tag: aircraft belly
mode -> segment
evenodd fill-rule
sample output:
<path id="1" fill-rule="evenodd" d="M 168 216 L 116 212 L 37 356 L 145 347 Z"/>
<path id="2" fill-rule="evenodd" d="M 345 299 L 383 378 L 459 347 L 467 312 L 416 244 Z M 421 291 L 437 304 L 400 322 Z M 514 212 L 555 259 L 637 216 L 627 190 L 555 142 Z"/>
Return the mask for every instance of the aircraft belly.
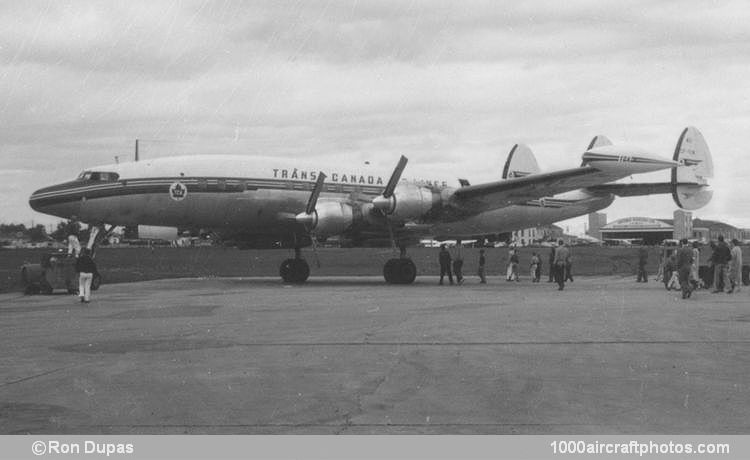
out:
<path id="1" fill-rule="evenodd" d="M 467 237 L 506 232 L 545 225 L 550 225 L 559 221 L 587 214 L 607 207 L 613 201 L 613 197 L 587 199 L 560 207 L 555 207 L 520 205 L 514 205 L 481 213 L 477 215 L 460 221 L 437 224 L 432 227 L 434 236 L 457 237 Z"/>
<path id="2" fill-rule="evenodd" d="M 182 200 L 175 200 L 165 193 L 158 193 L 112 196 L 86 200 L 82 201 L 79 218 L 85 222 L 101 222 L 118 225 L 146 225 L 180 227 L 219 228 L 229 228 L 261 233 L 292 231 L 294 223 L 279 219 L 280 213 L 295 214 L 304 208 L 307 193 L 293 191 L 258 190 L 235 193 L 211 193 L 191 192 Z"/>

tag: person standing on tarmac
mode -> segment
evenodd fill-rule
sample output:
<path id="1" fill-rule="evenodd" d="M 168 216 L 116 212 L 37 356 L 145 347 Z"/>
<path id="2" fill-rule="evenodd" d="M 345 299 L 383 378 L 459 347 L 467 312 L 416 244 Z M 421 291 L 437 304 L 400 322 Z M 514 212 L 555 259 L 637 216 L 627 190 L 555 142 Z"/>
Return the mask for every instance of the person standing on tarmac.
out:
<path id="1" fill-rule="evenodd" d="M 451 269 L 451 256 L 447 249 L 446 244 L 441 244 L 440 249 L 439 255 L 440 271 L 440 279 L 439 284 L 443 285 L 444 276 L 447 274 L 450 284 L 453 285 L 453 277 Z"/>
<path id="2" fill-rule="evenodd" d="M 740 292 L 740 287 L 742 283 L 742 252 L 737 239 L 731 239 L 731 259 L 729 265 L 729 279 L 731 284 L 730 289 L 727 290 L 727 293 Z"/>
<path id="3" fill-rule="evenodd" d="M 507 281 L 514 281 L 519 282 L 519 266 L 520 260 L 518 255 L 516 249 L 511 249 L 509 256 L 509 261 L 508 274 Z"/>
<path id="4" fill-rule="evenodd" d="M 699 269 L 700 265 L 700 255 L 699 244 L 696 240 L 692 243 L 693 261 L 691 271 L 691 283 L 693 286 L 693 291 L 703 286 L 703 282 L 700 277 Z"/>
<path id="5" fill-rule="evenodd" d="M 564 246 L 564 242 L 561 238 L 558 242 L 558 246 L 555 252 L 554 265 L 554 273 L 555 279 L 558 285 L 558 290 L 563 291 L 566 278 L 566 267 L 569 257 L 569 252 L 568 248 Z"/>
<path id="6" fill-rule="evenodd" d="M 482 284 L 486 284 L 486 280 L 485 267 L 486 262 L 485 255 L 484 256 L 485 251 L 484 249 L 480 249 L 479 254 L 479 258 L 478 275 L 480 279 L 480 283 Z"/>
<path id="7" fill-rule="evenodd" d="M 689 245 L 687 239 L 683 238 L 681 241 L 681 246 L 676 255 L 676 262 L 679 281 L 683 299 L 689 298 L 691 296 L 693 289 L 691 284 L 689 281 L 693 260 L 693 253 L 692 249 Z"/>
<path id="8" fill-rule="evenodd" d="M 549 275 L 548 282 L 552 282 L 556 279 L 554 278 L 555 270 L 555 257 L 556 249 L 553 245 L 550 252 L 548 262 L 549 260 Z"/>
<path id="9" fill-rule="evenodd" d="M 638 249 L 638 265 L 637 282 L 644 282 L 644 283 L 648 281 L 647 277 L 647 273 L 645 267 L 647 263 L 648 257 L 648 250 L 643 246 Z"/>
<path id="10" fill-rule="evenodd" d="M 565 281 L 569 281 L 572 282 L 574 281 L 572 275 L 572 256 L 570 252 L 570 249 L 568 248 L 569 253 L 568 254 L 565 265 Z"/>
<path id="11" fill-rule="evenodd" d="M 455 275 L 456 279 L 456 283 L 460 285 L 463 284 L 464 279 L 462 271 L 463 264 L 463 260 L 459 252 L 456 258 L 453 262 L 453 271 Z"/>
<path id="12" fill-rule="evenodd" d="M 530 263 L 530 276 L 533 283 L 539 282 L 540 274 L 540 266 L 541 262 L 539 256 L 533 251 Z"/>
<path id="13" fill-rule="evenodd" d="M 714 287 L 712 293 L 717 293 L 722 292 L 722 289 L 731 289 L 727 275 L 727 265 L 731 259 L 731 252 L 724 240 L 723 235 L 719 235 L 715 251 L 712 255 L 712 260 L 714 268 Z"/>
<path id="14" fill-rule="evenodd" d="M 94 274 L 97 272 L 96 266 L 90 255 L 90 250 L 87 248 L 83 248 L 80 255 L 75 263 L 75 269 L 79 274 L 79 296 L 81 302 L 90 303 L 91 288 Z"/>

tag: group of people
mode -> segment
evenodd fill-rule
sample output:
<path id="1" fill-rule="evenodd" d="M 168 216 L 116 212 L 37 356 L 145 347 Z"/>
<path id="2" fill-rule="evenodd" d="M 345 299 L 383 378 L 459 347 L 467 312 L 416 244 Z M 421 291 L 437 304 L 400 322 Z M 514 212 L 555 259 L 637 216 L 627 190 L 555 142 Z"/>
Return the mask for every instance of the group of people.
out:
<path id="1" fill-rule="evenodd" d="M 659 270 L 656 276 L 657 281 L 663 280 L 668 290 L 674 289 L 682 291 L 682 298 L 689 298 L 694 290 L 709 285 L 713 286 L 712 294 L 723 292 L 730 293 L 739 292 L 742 284 L 742 252 L 737 239 L 732 239 L 728 246 L 724 238 L 721 234 L 716 243 L 710 242 L 712 253 L 708 262 L 709 268 L 713 270 L 712 282 L 704 283 L 699 273 L 700 261 L 699 242 L 689 243 L 687 239 L 681 239 L 679 248 L 670 255 L 665 254 L 664 260 L 660 263 Z M 644 248 L 640 248 L 639 252 L 637 282 L 647 282 L 646 266 L 649 252 Z"/>
<path id="2" fill-rule="evenodd" d="M 549 259 L 550 269 L 549 282 L 557 282 L 559 290 L 563 290 L 566 281 L 573 281 L 572 272 L 572 263 L 569 249 L 565 246 L 563 240 L 558 240 L 558 246 L 551 249 Z M 459 255 L 454 261 L 445 244 L 441 244 L 439 253 L 440 275 L 439 285 L 443 285 L 446 275 L 450 284 L 454 284 L 453 276 L 455 273 L 456 281 L 459 285 L 463 283 L 464 279 L 462 271 L 463 267 L 463 259 Z M 516 249 L 510 249 L 505 281 L 519 281 L 519 272 L 520 260 Z M 541 274 L 541 256 L 535 252 L 531 256 L 529 271 L 532 282 L 540 282 Z M 481 284 L 486 284 L 486 266 L 485 249 L 479 249 L 478 274 Z"/>
<path id="3" fill-rule="evenodd" d="M 70 230 L 67 240 L 68 242 L 68 256 L 77 258 L 74 266 L 76 271 L 79 275 L 79 288 L 78 292 L 81 303 L 89 303 L 91 295 L 91 287 L 94 275 L 97 271 L 96 265 L 92 256 L 91 250 L 87 247 L 81 248 L 76 230 Z"/>

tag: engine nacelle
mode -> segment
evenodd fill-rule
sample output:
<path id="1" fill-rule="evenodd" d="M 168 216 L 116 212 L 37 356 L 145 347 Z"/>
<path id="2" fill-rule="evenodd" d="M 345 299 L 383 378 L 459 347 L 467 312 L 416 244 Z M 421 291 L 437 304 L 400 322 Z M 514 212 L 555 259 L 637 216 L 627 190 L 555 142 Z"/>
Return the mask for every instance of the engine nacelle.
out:
<path id="1" fill-rule="evenodd" d="M 391 197 L 387 198 L 383 196 L 378 197 L 373 200 L 373 204 L 387 214 L 396 218 L 406 220 L 419 218 L 427 214 L 440 203 L 440 194 L 428 188 L 411 183 L 402 182 L 398 186 Z"/>
<path id="2" fill-rule="evenodd" d="M 348 203 L 333 201 L 319 201 L 315 207 L 310 228 L 314 231 L 317 236 L 327 237 L 341 234 L 354 224 L 354 212 L 352 206 Z"/>

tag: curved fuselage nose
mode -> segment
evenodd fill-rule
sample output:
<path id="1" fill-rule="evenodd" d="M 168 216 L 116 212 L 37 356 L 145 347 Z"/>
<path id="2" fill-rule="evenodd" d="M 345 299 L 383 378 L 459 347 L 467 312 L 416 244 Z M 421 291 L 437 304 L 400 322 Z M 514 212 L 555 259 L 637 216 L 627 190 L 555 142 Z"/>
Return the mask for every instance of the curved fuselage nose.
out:
<path id="1" fill-rule="evenodd" d="M 77 180 L 46 187 L 36 191 L 29 197 L 29 204 L 35 211 L 68 219 L 76 217 L 79 213 L 81 205 L 82 195 L 79 191 L 83 184 L 82 181 Z"/>

